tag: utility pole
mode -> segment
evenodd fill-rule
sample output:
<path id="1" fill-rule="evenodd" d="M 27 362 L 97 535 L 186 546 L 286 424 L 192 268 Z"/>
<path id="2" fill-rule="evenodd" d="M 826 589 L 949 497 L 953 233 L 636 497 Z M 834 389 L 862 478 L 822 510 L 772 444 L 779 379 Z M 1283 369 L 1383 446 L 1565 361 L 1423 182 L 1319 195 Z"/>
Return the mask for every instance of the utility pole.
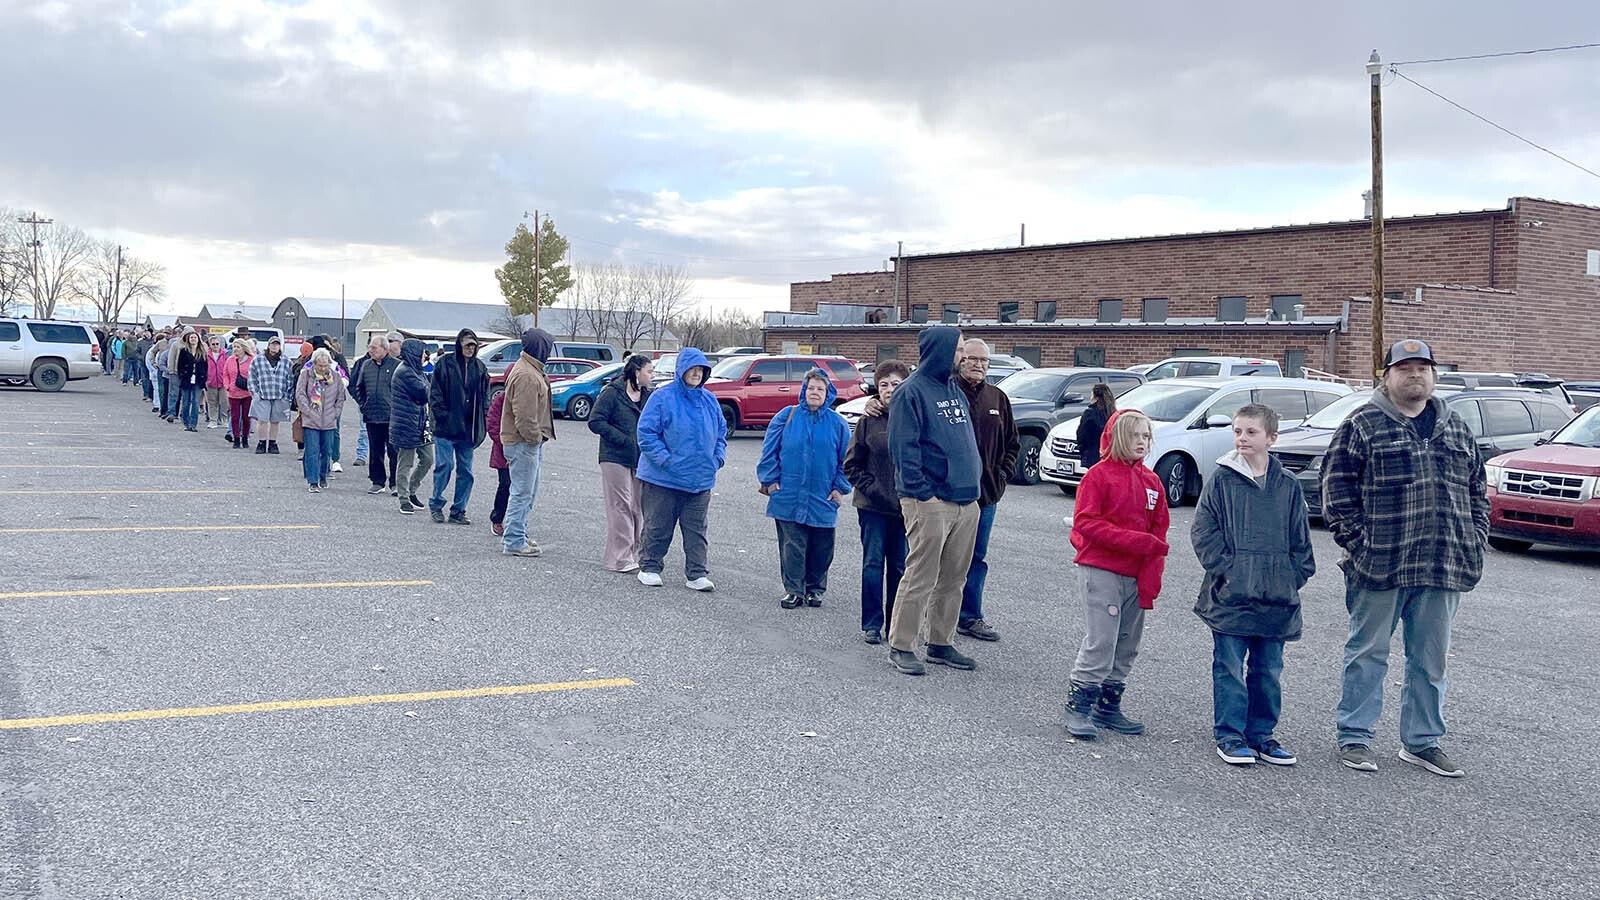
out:
<path id="1" fill-rule="evenodd" d="M 112 302 L 109 307 L 111 318 L 119 318 L 121 298 L 120 289 L 120 276 L 123 264 L 123 248 L 119 243 L 116 253 L 116 267 L 112 287 Z"/>
<path id="2" fill-rule="evenodd" d="M 1375 379 L 1381 379 L 1385 354 L 1383 328 L 1384 312 L 1384 249 L 1381 85 L 1382 65 L 1378 52 L 1373 50 L 1366 67 L 1370 79 L 1372 212 L 1371 223 L 1372 258 L 1371 341 L 1372 370 Z"/>
<path id="3" fill-rule="evenodd" d="M 895 260 L 894 301 L 897 317 L 903 315 L 900 305 L 900 286 L 903 249 L 903 241 L 897 241 L 897 250 Z M 903 317 L 898 320 L 904 323 L 910 316 Z"/>
<path id="4" fill-rule="evenodd" d="M 340 333 L 339 338 L 342 343 L 344 341 L 347 333 L 346 314 L 345 285 L 341 282 L 341 300 Z M 352 341 L 351 345 L 352 351 L 355 349 Z"/>
<path id="5" fill-rule="evenodd" d="M 53 219 L 41 219 L 35 211 L 25 218 L 18 218 L 18 223 L 32 225 L 32 256 L 30 288 L 30 297 L 33 308 L 30 313 L 34 317 L 38 317 L 38 267 L 39 251 L 41 244 L 38 234 L 38 229 L 41 224 L 53 224 Z"/>
<path id="6" fill-rule="evenodd" d="M 540 285 L 541 266 L 540 253 L 540 214 L 537 208 L 534 212 L 534 290 L 535 294 L 534 319 L 534 328 L 539 327 L 540 308 L 542 304 Z"/>

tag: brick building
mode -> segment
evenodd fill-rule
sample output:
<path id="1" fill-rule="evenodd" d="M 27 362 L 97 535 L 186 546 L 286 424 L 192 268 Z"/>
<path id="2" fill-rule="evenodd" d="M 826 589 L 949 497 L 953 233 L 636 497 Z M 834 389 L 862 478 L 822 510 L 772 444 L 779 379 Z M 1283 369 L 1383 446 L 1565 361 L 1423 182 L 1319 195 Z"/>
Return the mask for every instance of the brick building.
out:
<path id="1" fill-rule="evenodd" d="M 928 322 L 957 322 L 966 333 L 1040 365 L 1130 365 L 1185 354 L 1267 355 L 1293 369 L 1302 366 L 1367 378 L 1371 351 L 1371 222 L 1357 221 L 906 256 L 891 271 L 834 275 L 828 281 L 791 284 L 790 312 L 767 314 L 763 341 L 770 352 L 807 347 L 864 360 L 915 359 L 917 332 Z M 1385 220 L 1385 337 L 1421 336 L 1433 343 L 1441 365 L 1468 370 L 1540 371 L 1569 378 L 1600 379 L 1600 217 L 1600 208 L 1520 197 L 1497 209 Z"/>

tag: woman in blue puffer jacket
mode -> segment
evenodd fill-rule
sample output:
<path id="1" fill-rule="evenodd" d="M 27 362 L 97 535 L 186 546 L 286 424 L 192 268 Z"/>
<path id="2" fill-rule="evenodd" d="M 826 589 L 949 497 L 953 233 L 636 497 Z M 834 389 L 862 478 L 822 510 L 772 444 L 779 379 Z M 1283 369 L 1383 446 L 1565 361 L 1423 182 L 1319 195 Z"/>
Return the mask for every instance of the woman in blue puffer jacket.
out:
<path id="1" fill-rule="evenodd" d="M 638 579 L 645 586 L 661 586 L 664 555 L 670 547 L 674 526 L 682 532 L 686 566 L 686 588 L 705 592 L 713 589 L 707 566 L 707 517 L 710 495 L 726 456 L 727 425 L 715 396 L 703 387 L 711 369 L 703 351 L 689 347 L 678 354 L 674 380 L 651 393 L 639 418 L 637 433 L 640 454 L 637 476 L 641 483 L 644 534 Z"/>
<path id="2" fill-rule="evenodd" d="M 779 604 L 786 610 L 804 605 L 820 607 L 833 557 L 835 528 L 842 497 L 852 490 L 843 468 L 851 435 L 846 421 L 830 407 L 838 394 L 826 373 L 816 368 L 806 374 L 801 402 L 779 412 L 767 429 L 757 473 L 761 493 L 768 496 L 766 515 L 776 520 L 785 595 Z"/>
<path id="3" fill-rule="evenodd" d="M 401 364 L 394 371 L 391 382 L 389 439 L 398 452 L 394 480 L 394 493 L 399 499 L 400 513 L 412 515 L 422 504 L 416 493 L 426 475 L 431 474 L 434 456 L 428 409 L 429 387 L 423 371 L 423 357 L 425 346 L 421 340 L 406 339 L 400 347 Z"/>

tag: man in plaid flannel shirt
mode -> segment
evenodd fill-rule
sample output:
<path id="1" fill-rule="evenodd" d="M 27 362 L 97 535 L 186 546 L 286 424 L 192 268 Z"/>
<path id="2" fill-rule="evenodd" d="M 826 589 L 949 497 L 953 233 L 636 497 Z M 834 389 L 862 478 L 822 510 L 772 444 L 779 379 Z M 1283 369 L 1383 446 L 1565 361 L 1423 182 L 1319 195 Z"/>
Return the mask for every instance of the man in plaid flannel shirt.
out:
<path id="1" fill-rule="evenodd" d="M 1437 370 L 1430 346 L 1410 338 L 1392 345 L 1386 357 L 1383 378 L 1370 403 L 1355 411 L 1335 432 L 1323 469 L 1324 521 L 1346 556 L 1340 563 L 1346 577 L 1346 604 L 1350 617 L 1337 724 L 1341 763 L 1360 772 L 1378 769 L 1371 746 L 1381 713 L 1389 647 L 1396 626 L 1404 622 L 1405 675 L 1402 690 L 1400 758 L 1441 776 L 1458 777 L 1465 773 L 1438 746 L 1446 730 L 1443 714 L 1450 629 L 1463 592 L 1471 590 L 1481 577 L 1489 514 L 1484 468 L 1474 438 L 1461 419 L 1433 395 Z"/>

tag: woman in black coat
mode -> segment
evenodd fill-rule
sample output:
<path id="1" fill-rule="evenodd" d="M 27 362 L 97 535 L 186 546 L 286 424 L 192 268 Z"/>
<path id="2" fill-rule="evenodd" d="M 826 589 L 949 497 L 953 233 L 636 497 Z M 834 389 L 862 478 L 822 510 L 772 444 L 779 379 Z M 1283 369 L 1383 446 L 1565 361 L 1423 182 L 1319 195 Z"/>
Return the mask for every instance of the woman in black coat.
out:
<path id="1" fill-rule="evenodd" d="M 852 502 L 857 509 L 862 551 L 861 624 L 865 643 L 880 644 L 891 623 L 898 587 L 905 571 L 907 548 L 906 529 L 895 486 L 895 473 L 889 450 L 887 408 L 897 387 L 911 373 L 903 363 L 891 360 L 880 364 L 874 373 L 877 396 L 886 411 L 876 415 L 865 415 L 858 421 L 842 469 L 853 487 Z"/>
<path id="2" fill-rule="evenodd" d="M 1093 386 L 1091 403 L 1080 418 L 1076 436 L 1081 467 L 1085 471 L 1099 461 L 1101 438 L 1110 416 L 1116 409 L 1115 398 L 1108 384 L 1101 382 Z"/>
<path id="3" fill-rule="evenodd" d="M 621 373 L 600 392 L 588 422 L 589 429 L 600 437 L 599 456 L 607 529 L 602 563 L 608 570 L 625 573 L 636 571 L 642 544 L 643 515 L 641 486 L 637 478 L 639 451 L 637 432 L 639 416 L 648 397 L 654 372 L 653 360 L 637 353 L 628 358 Z"/>

